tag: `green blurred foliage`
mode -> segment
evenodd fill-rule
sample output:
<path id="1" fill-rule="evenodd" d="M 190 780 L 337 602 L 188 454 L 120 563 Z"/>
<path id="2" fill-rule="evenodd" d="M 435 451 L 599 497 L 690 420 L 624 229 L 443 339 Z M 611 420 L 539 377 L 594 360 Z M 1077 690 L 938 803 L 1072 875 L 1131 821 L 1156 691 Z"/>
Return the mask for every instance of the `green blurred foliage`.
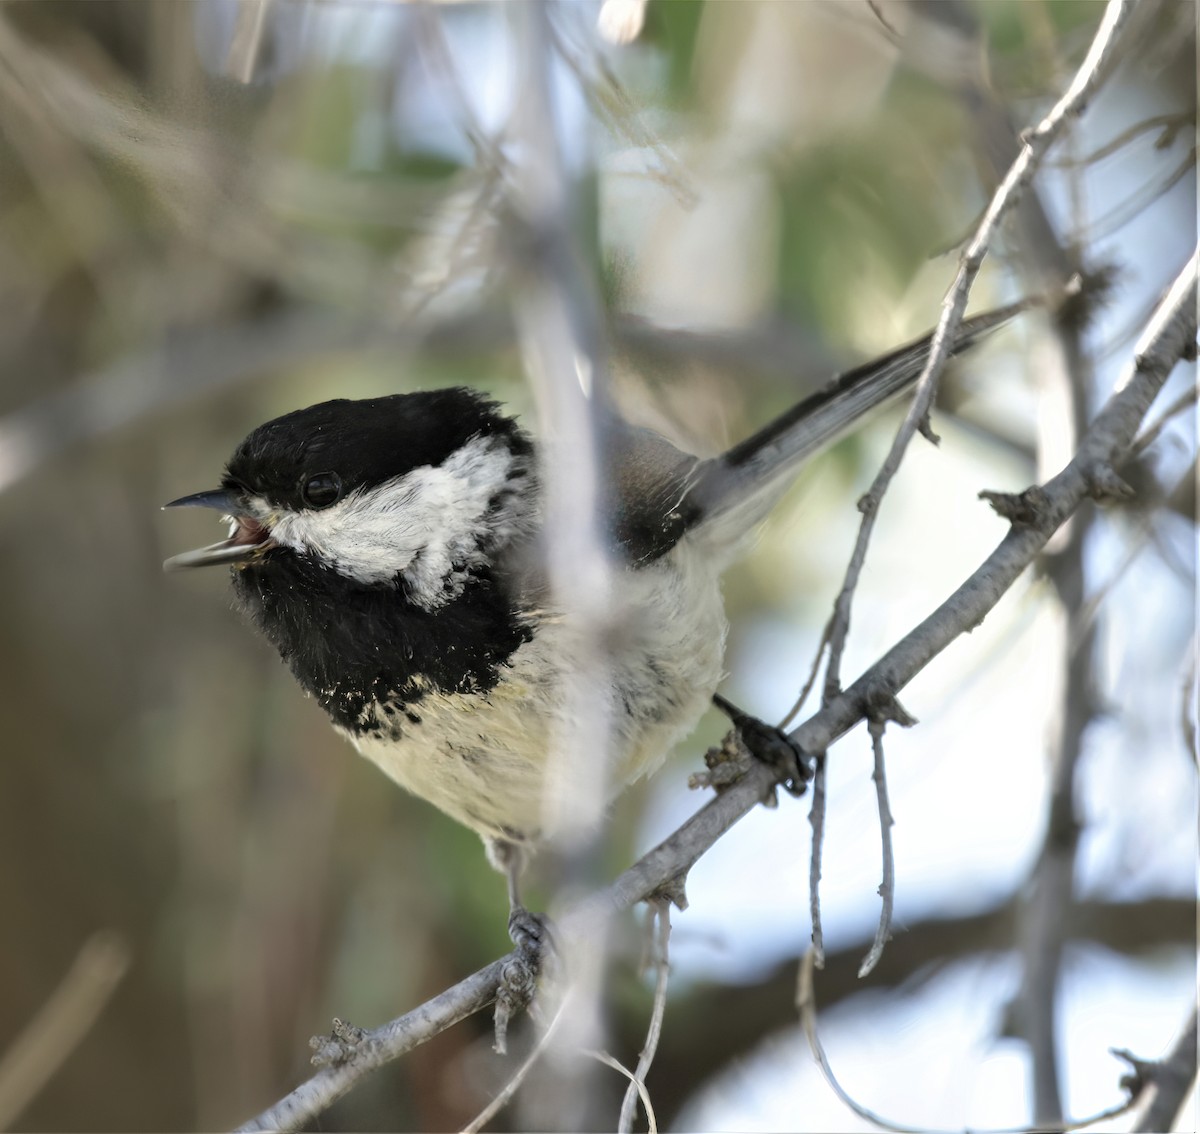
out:
<path id="1" fill-rule="evenodd" d="M 677 105 L 687 107 L 694 93 L 692 67 L 698 32 L 706 0 L 673 0 L 673 2 L 650 5 L 642 40 L 662 51 L 666 59 L 666 81 L 664 95 Z"/>

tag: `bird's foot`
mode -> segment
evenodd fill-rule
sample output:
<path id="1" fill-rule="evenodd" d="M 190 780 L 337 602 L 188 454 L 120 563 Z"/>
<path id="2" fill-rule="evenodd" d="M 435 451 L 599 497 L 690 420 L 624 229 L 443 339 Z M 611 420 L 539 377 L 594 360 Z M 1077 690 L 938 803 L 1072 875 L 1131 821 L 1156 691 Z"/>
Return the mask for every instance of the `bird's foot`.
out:
<path id="1" fill-rule="evenodd" d="M 794 796 L 803 795 L 813 774 L 812 759 L 784 731 L 747 714 L 718 694 L 713 697 L 714 703 L 730 720 L 734 727 L 718 749 L 710 750 L 705 759 L 710 770 L 707 780 L 718 790 L 740 776 L 748 766 L 743 757 L 740 765 L 731 752 L 743 752 L 777 772 L 785 789 Z"/>
<path id="2" fill-rule="evenodd" d="M 556 954 L 549 920 L 543 915 L 533 913 L 521 905 L 515 905 L 511 911 L 508 924 L 509 934 L 516 948 L 503 970 L 497 996 L 494 1020 L 494 1049 L 499 1055 L 506 1052 L 508 1026 L 512 1017 L 529 1007 L 537 990 L 539 980 L 551 965 Z"/>

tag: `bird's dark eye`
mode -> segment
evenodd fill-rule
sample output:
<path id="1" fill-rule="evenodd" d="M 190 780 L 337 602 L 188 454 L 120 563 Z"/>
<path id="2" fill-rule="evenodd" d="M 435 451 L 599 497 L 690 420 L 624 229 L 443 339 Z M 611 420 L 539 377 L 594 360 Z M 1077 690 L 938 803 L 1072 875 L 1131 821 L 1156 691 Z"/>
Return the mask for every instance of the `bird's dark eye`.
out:
<path id="1" fill-rule="evenodd" d="M 304 501 L 310 508 L 321 509 L 334 504 L 342 495 L 342 484 L 339 476 L 331 471 L 317 474 L 307 479 L 303 484 L 301 492 Z"/>

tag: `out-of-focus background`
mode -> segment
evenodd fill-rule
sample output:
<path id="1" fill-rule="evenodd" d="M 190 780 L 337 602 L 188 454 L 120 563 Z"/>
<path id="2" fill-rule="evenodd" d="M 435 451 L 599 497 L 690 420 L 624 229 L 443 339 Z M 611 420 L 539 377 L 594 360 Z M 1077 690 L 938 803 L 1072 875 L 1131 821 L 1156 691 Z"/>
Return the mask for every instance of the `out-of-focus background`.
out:
<path id="1" fill-rule="evenodd" d="M 333 733 L 270 650 L 233 613 L 223 571 L 163 577 L 164 557 L 220 536 L 209 515 L 160 513 L 164 500 L 213 486 L 233 445 L 259 421 L 316 400 L 470 383 L 531 414 L 509 307 L 519 257 L 506 224 L 506 170 L 525 158 L 509 123 L 521 69 L 513 50 L 516 5 L 204 0 L 37 0 L 0 9 L 0 1125 L 32 1130 L 212 1130 L 249 1118 L 307 1075 L 307 1039 L 335 1014 L 369 1027 L 401 1013 L 507 950 L 504 891 L 474 836 L 394 788 Z M 922 725 L 888 738 L 897 863 L 897 935 L 874 977 L 853 979 L 874 927 L 880 866 L 868 740 L 857 732 L 832 750 L 823 904 L 829 965 L 817 981 L 823 1039 L 843 1083 L 866 1107 L 917 1127 L 1024 1123 L 1035 1103 L 1019 1003 L 1027 985 L 1049 814 L 1071 817 L 1055 1029 L 1063 1110 L 1078 1116 L 1121 1098 L 1111 1045 L 1158 1057 L 1184 1024 L 1195 993 L 1194 415 L 1183 412 L 1125 472 L 1139 493 L 1125 508 L 1091 509 L 973 635 L 953 645 L 902 697 Z M 1084 55 L 1104 5 L 1043 2 L 652 3 L 637 38 L 619 47 L 597 33 L 598 3 L 552 5 L 546 63 L 577 235 L 606 306 L 614 388 L 629 413 L 706 452 L 740 438 L 838 370 L 931 328 L 956 258 L 1026 127 L 1045 112 Z M 851 679 L 962 582 L 1005 531 L 976 493 L 1022 489 L 1070 457 L 1072 417 L 1101 404 L 1155 300 L 1195 246 L 1195 6 L 1182 0 L 1140 3 L 1101 93 L 1055 152 L 975 289 L 977 306 L 1053 289 L 1077 266 L 1109 275 L 1102 302 L 1071 331 L 1033 313 L 949 373 L 936 420 L 940 449 L 918 440 L 886 502 L 857 602 L 844 674 Z M 684 1129 L 865 1129 L 820 1082 L 796 1025 L 793 972 L 809 936 L 806 804 L 753 813 L 694 871 L 673 938 L 674 975 L 660 1055 L 648 1084 L 662 1124 Z M 769 720 L 785 714 L 804 678 L 854 540 L 855 506 L 891 438 L 892 412 L 816 461 L 727 585 L 729 695 Z M 466 1022 L 376 1076 L 322 1118 L 321 1129 L 456 1129 L 505 1079 L 483 1018 Z M 712 715 L 661 773 L 615 805 L 604 857 L 614 874 L 701 804 L 685 783 L 723 727 Z M 632 927 L 613 961 L 605 1003 L 613 1055 L 636 1062 L 650 1002 Z M 1152 416 L 1194 383 L 1194 366 L 1178 369 Z"/>

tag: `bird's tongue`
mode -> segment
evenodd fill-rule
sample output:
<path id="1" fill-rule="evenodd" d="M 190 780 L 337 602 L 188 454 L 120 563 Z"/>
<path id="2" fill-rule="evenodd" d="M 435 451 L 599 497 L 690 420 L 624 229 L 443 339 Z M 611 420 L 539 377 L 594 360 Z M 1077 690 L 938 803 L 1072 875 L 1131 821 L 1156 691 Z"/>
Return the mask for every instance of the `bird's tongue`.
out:
<path id="1" fill-rule="evenodd" d="M 252 517 L 242 515 L 234 517 L 234 527 L 226 543 L 245 546 L 256 545 L 266 542 L 270 535 L 266 528 Z"/>
<path id="2" fill-rule="evenodd" d="M 164 563 L 164 570 L 173 571 L 196 567 L 233 563 L 247 560 L 260 548 L 269 542 L 269 531 L 251 517 L 241 515 L 232 518 L 232 529 L 227 539 L 206 547 L 182 553 L 172 557 Z"/>

